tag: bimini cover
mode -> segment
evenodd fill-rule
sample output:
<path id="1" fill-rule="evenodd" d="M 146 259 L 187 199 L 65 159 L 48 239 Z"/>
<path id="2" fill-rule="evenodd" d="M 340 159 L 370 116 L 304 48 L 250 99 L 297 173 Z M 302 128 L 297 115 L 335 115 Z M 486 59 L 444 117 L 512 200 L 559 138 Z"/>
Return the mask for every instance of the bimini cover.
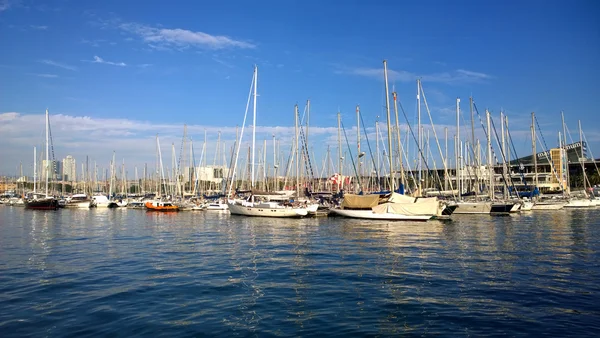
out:
<path id="1" fill-rule="evenodd" d="M 378 205 L 379 201 L 379 195 L 365 195 L 345 194 L 341 207 L 344 209 L 346 208 L 353 209 L 366 209 L 371 208 Z"/>
<path id="2" fill-rule="evenodd" d="M 376 206 L 372 208 L 374 213 L 381 214 L 389 213 L 394 214 L 398 214 L 410 216 L 422 215 L 433 216 L 437 215 L 438 205 L 438 201 L 429 201 L 422 203 L 384 203 Z"/>

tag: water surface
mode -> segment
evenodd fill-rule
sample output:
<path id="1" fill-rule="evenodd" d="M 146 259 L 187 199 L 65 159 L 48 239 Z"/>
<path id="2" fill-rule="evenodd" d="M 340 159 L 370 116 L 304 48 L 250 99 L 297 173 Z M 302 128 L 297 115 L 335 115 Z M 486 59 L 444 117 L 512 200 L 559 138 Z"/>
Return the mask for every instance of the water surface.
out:
<path id="1" fill-rule="evenodd" d="M 0 205 L 0 337 L 25 336 L 203 336 L 396 336 L 400 335 L 473 336 L 593 336 L 600 331 L 600 209 L 551 211 L 500 217 L 457 215 L 449 222 L 432 221 L 424 223 L 376 222 L 338 218 L 294 219 L 247 218 L 220 212 L 153 213 L 142 210 L 112 209 L 37 211 Z"/>

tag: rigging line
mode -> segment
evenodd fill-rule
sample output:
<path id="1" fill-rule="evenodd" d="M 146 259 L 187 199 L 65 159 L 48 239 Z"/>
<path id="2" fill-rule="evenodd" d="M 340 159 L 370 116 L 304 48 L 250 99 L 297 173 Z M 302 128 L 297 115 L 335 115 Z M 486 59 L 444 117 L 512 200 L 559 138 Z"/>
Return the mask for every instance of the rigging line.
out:
<path id="1" fill-rule="evenodd" d="M 52 135 L 51 126 L 49 122 L 49 115 L 48 118 L 48 125 L 50 144 L 52 156 L 51 159 L 53 164 L 54 174 L 57 175 L 58 175 L 57 169 L 55 156 L 54 152 L 53 141 Z M 45 164 L 48 165 L 50 164 Z"/>
<path id="2" fill-rule="evenodd" d="M 358 174 L 355 163 L 350 146 L 348 140 L 343 123 L 340 119 L 340 122 L 342 129 L 344 133 L 344 137 L 345 137 L 348 149 L 349 155 L 351 159 L 354 171 L 358 181 L 359 186 L 362 186 L 360 181 L 360 177 Z"/>
<path id="3" fill-rule="evenodd" d="M 591 183 L 588 178 L 585 169 L 585 164 L 579 158 L 579 156 L 581 152 L 579 152 L 578 155 L 579 162 L 580 162 L 582 166 L 582 170 L 585 181 L 587 182 L 589 186 L 592 186 Z M 572 144 L 575 143 L 574 139 L 573 139 L 568 127 L 566 130 L 568 134 Z M 583 144 L 581 144 L 582 150 L 583 148 Z M 568 160 L 568 154 L 567 156 L 567 162 Z M 567 151 L 565 148 L 565 152 Z M 566 146 L 565 144 L 563 147 Z M 583 135 L 583 132 L 582 133 Z"/>
<path id="4" fill-rule="evenodd" d="M 562 182 L 561 178 L 558 175 L 558 173 L 552 162 L 550 156 L 549 158 L 550 152 L 547 146 L 540 126 L 538 121 L 537 116 L 534 115 L 534 119 L 540 133 L 536 133 L 536 140 L 532 141 L 535 142 L 539 140 L 541 135 L 541 137 L 542 145 L 544 149 L 544 157 L 548 163 L 549 163 L 554 175 L 559 182 Z M 564 189 L 562 188 L 562 184 L 560 184 L 561 192 L 565 193 Z M 532 155 L 537 156 L 537 153 Z"/>
<path id="5" fill-rule="evenodd" d="M 497 130 L 495 126 L 494 120 L 490 117 L 491 124 L 495 134 L 495 137 L 497 145 L 500 150 L 504 164 L 505 163 L 507 162 L 506 157 L 504 153 L 504 149 L 500 146 L 499 141 Z M 518 197 L 519 197 L 517 189 L 509 174 L 508 177 L 513 188 L 517 196 Z M 504 184 L 506 188 L 509 188 L 505 175 L 504 170 L 502 170 L 502 179 L 504 180 Z M 503 120 L 502 123 L 504 123 Z M 503 168 L 505 167 L 504 165 Z"/>
<path id="6" fill-rule="evenodd" d="M 375 172 L 377 179 L 379 187 L 379 190 L 381 190 L 380 182 L 379 167 L 378 169 L 375 163 L 375 157 L 374 159 L 372 150 L 368 136 L 367 130 L 363 119 L 362 114 L 359 114 L 362 126 L 363 126 L 363 133 L 365 134 L 365 138 L 368 146 L 369 152 L 374 169 L 375 167 Z"/>
<path id="7" fill-rule="evenodd" d="M 515 154 L 516 160 L 514 161 L 517 161 L 520 175 L 523 183 L 524 183 L 526 189 L 529 191 L 529 188 L 523 172 L 523 165 L 521 161 L 518 160 L 520 159 L 517 154 L 517 153 L 508 125 L 506 127 L 509 140 L 513 150 L 514 156 Z M 510 160 L 509 162 L 509 169 L 510 167 Z"/>
<path id="8" fill-rule="evenodd" d="M 595 168 L 600 178 L 600 170 L 597 165 L 596 162 L 596 161 L 591 150 L 592 149 L 589 149 L 590 153 L 590 155 L 594 163 Z M 586 137 L 584 132 L 582 131 L 583 138 L 586 143 L 587 144 L 588 144 L 587 137 Z"/>
<path id="9" fill-rule="evenodd" d="M 417 139 L 409 122 L 406 113 L 400 100 L 398 100 L 398 103 L 401 109 L 407 123 L 407 126 L 412 136 L 414 141 L 418 144 Z M 431 170 L 428 165 L 426 160 L 424 160 L 423 163 L 425 166 L 429 174 Z M 421 148 L 417 147 L 420 155 L 423 160 L 424 156 Z M 439 186 L 438 189 L 441 190 L 441 186 Z"/>
<path id="10" fill-rule="evenodd" d="M 440 156 L 443 161 L 444 171 L 444 175 L 448 176 L 448 172 L 446 163 L 437 134 L 436 130 L 434 126 L 433 121 L 431 114 L 421 82 L 419 82 L 420 90 L 421 94 L 423 97 L 424 103 L 430 120 L 431 126 L 435 139 Z M 437 170 L 437 165 L 433 156 L 432 155 L 432 160 L 434 165 L 436 169 L 435 173 L 439 181 L 439 186 L 441 190 L 442 184 L 441 179 Z M 450 179 L 450 186 L 452 192 L 453 190 L 453 185 Z M 427 142 L 430 151 L 432 149 L 429 145 L 429 136 Z"/>

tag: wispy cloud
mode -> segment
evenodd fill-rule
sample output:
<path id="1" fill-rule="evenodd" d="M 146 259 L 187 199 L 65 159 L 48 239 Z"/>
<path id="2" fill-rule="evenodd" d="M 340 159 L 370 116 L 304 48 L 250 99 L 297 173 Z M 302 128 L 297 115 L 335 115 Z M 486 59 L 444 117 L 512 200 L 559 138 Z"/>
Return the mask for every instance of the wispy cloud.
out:
<path id="1" fill-rule="evenodd" d="M 48 28 L 48 26 L 44 25 L 30 25 L 31 30 L 32 29 L 41 30 L 47 30 Z"/>
<path id="2" fill-rule="evenodd" d="M 410 82 L 414 81 L 418 78 L 420 78 L 425 82 L 429 82 L 453 84 L 479 82 L 492 79 L 492 76 L 484 73 L 460 69 L 452 71 L 428 74 L 419 74 L 403 70 L 396 70 L 388 69 L 388 77 L 390 81 Z M 336 66 L 334 73 L 339 74 L 355 75 L 380 79 L 383 79 L 383 68 L 352 68 L 340 66 Z"/>
<path id="3" fill-rule="evenodd" d="M 94 60 L 82 60 L 83 62 L 87 62 L 103 64 L 111 65 L 116 66 L 122 66 L 120 67 L 128 66 L 123 62 L 115 62 L 107 61 L 98 56 L 94 56 L 93 59 Z"/>
<path id="4" fill-rule="evenodd" d="M 44 59 L 46 60 L 43 60 L 37 61 L 44 64 L 53 66 L 69 70 L 73 71 L 77 71 L 77 68 L 74 66 L 69 65 L 57 62 L 50 60 Z"/>
<path id="5" fill-rule="evenodd" d="M 137 66 L 137 67 L 142 68 L 147 68 L 153 66 L 153 64 L 140 64 L 138 65 Z"/>
<path id="6" fill-rule="evenodd" d="M 109 25 L 128 33 L 132 34 L 140 38 L 150 46 L 156 49 L 184 48 L 193 47 L 218 50 L 220 49 L 235 48 L 249 49 L 256 48 L 255 44 L 221 35 L 212 35 L 208 33 L 178 28 L 169 29 L 171 28 L 154 27 L 137 23 L 124 23 L 114 20 Z"/>
<path id="7" fill-rule="evenodd" d="M 51 78 L 58 78 L 59 76 L 55 74 L 39 73 L 31 73 L 28 75 L 38 76 L 36 77 Z"/>
<path id="8" fill-rule="evenodd" d="M 235 67 L 231 64 L 227 62 L 222 60 L 222 59 L 215 57 L 213 57 L 212 60 L 228 68 L 232 68 Z"/>
<path id="9" fill-rule="evenodd" d="M 8 0 L 0 0 L 0 12 L 7 10 L 11 7 L 14 1 Z"/>

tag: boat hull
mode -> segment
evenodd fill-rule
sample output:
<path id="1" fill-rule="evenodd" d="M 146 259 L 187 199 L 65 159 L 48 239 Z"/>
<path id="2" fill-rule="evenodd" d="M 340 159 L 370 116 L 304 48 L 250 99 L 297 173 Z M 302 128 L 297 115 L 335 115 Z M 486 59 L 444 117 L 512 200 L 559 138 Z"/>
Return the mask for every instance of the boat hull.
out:
<path id="1" fill-rule="evenodd" d="M 587 199 L 573 199 L 568 202 L 568 203 L 564 205 L 564 208 L 586 208 L 595 207 L 592 204 L 591 200 Z"/>
<path id="2" fill-rule="evenodd" d="M 238 204 L 232 203 L 228 205 L 229 210 L 232 215 L 238 215 L 258 217 L 270 217 L 287 218 L 302 217 L 307 215 L 307 210 L 300 208 L 292 208 L 288 207 L 274 208 L 251 206 L 246 206 Z"/>
<path id="3" fill-rule="evenodd" d="M 171 212 L 177 212 L 179 211 L 179 207 L 175 205 L 170 205 L 166 206 L 156 205 L 155 204 L 151 202 L 147 202 L 145 205 L 146 209 L 149 211 Z"/>
<path id="4" fill-rule="evenodd" d="M 58 203 L 58 201 L 54 199 L 46 199 L 44 200 L 40 200 L 26 201 L 25 204 L 25 208 L 33 210 L 56 210 L 59 208 Z"/>
<path id="5" fill-rule="evenodd" d="M 566 203 L 536 203 L 532 206 L 531 210 L 535 211 L 538 210 L 560 210 L 564 208 L 565 204 Z"/>
<path id="6" fill-rule="evenodd" d="M 404 221 L 426 221 L 432 218 L 434 216 L 428 215 L 408 215 L 389 213 L 376 213 L 371 210 L 362 210 L 342 209 L 332 208 L 329 213 L 336 215 L 350 218 L 365 219 L 383 220 Z"/>
<path id="7" fill-rule="evenodd" d="M 490 214 L 492 202 L 458 202 L 456 210 L 455 209 L 454 214 Z"/>

